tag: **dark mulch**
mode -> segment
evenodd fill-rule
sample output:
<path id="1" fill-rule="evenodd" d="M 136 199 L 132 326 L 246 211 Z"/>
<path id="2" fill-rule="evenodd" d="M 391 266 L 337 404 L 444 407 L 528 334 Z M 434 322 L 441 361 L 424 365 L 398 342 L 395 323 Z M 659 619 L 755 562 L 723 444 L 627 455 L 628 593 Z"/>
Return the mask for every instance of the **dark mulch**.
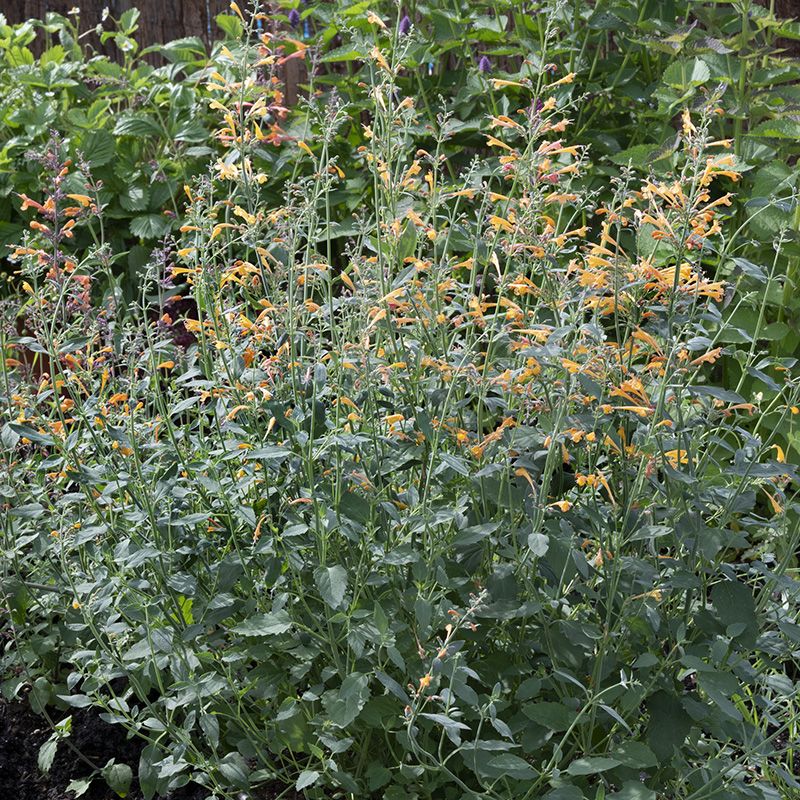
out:
<path id="1" fill-rule="evenodd" d="M 50 737 L 51 730 L 45 718 L 34 713 L 27 702 L 10 702 L 0 699 L 0 799 L 5 800 L 74 800 L 74 795 L 65 790 L 71 780 L 89 777 L 93 770 L 64 742 L 60 742 L 50 773 L 44 776 L 38 769 L 37 758 L 40 746 Z M 143 800 L 135 779 L 143 743 L 140 739 L 128 739 L 124 730 L 119 726 L 111 725 L 101 720 L 93 709 L 74 709 L 72 715 L 72 731 L 69 741 L 90 761 L 102 768 L 112 757 L 118 763 L 127 763 L 134 772 L 134 783 L 126 800 Z M 102 778 L 97 778 L 80 800 L 118 800 L 116 794 L 108 788 Z M 208 790 L 195 784 L 190 784 L 168 796 L 168 800 L 201 800 L 208 796 Z M 279 794 L 268 791 L 252 795 L 252 800 L 266 800 Z M 66 715 L 51 709 L 51 715 L 58 721 Z"/>

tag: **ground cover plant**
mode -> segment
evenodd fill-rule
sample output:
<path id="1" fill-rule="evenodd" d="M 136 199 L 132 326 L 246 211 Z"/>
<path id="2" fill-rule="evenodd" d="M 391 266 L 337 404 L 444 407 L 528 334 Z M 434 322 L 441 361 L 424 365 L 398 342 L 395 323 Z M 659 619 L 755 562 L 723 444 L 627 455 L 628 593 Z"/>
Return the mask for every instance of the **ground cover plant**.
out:
<path id="1" fill-rule="evenodd" d="M 564 32 L 563 6 L 539 14 L 540 55 L 519 74 L 494 75 L 477 65 L 467 78 L 492 96 L 469 132 L 481 145 L 467 150 L 450 107 L 414 89 L 421 36 L 404 14 L 355 9 L 337 33 L 360 58 L 358 75 L 329 92 L 311 75 L 308 102 L 284 118 L 279 73 L 287 58 L 311 58 L 303 40 L 268 30 L 273 19 L 232 6 L 227 40 L 203 75 L 218 121 L 209 173 L 182 186 L 179 238 L 155 250 L 132 303 L 123 302 L 112 261 L 78 238 L 106 213 L 95 185 L 56 134 L 41 159 L 48 180 L 24 199 L 32 231 L 14 251 L 20 292 L 3 301 L 3 603 L 8 611 L 3 696 L 27 695 L 35 710 L 62 719 L 39 753 L 43 771 L 70 741 L 70 716 L 91 709 L 144 745 L 138 764 L 97 763 L 97 775 L 122 797 L 136 787 L 147 799 L 198 782 L 212 798 L 271 790 L 310 797 L 640 799 L 785 798 L 797 793 L 797 515 L 796 432 L 800 402 L 795 360 L 765 333 L 792 264 L 792 186 L 747 208 L 740 193 L 747 167 L 734 137 L 719 136 L 726 100 L 723 86 L 696 87 L 673 108 L 671 156 L 643 170 L 629 160 L 611 170 L 572 135 L 583 109 L 572 71 L 551 69 Z M 741 336 L 741 314 L 752 306 L 758 315 Z M 766 239 L 755 241 L 757 221 L 771 220 Z M 76 781 L 71 796 L 90 791 L 89 781 Z"/>

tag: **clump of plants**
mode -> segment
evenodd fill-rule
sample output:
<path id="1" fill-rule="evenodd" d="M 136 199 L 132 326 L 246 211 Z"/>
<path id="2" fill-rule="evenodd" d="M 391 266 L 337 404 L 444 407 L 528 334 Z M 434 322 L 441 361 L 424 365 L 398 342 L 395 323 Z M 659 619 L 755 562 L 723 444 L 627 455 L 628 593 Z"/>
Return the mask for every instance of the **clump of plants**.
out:
<path id="1" fill-rule="evenodd" d="M 135 298 L 139 274 L 156 243 L 179 226 L 183 183 L 202 170 L 212 153 L 212 130 L 217 118 L 209 109 L 203 80 L 208 59 L 203 42 L 195 38 L 143 49 L 136 41 L 139 13 L 135 8 L 124 12 L 118 20 L 107 14 L 101 41 L 117 49 L 118 59 L 96 54 L 85 38 L 101 20 L 83 20 L 77 8 L 65 16 L 51 12 L 43 19 L 12 26 L 0 15 L 0 213 L 0 242 L 5 273 L 8 247 L 17 241 L 27 226 L 30 216 L 20 212 L 19 194 L 36 194 L 44 178 L 39 157 L 54 130 L 63 138 L 63 153 L 82 169 L 72 171 L 72 191 L 80 193 L 88 177 L 92 179 L 97 203 L 104 208 L 103 227 L 87 226 L 79 230 L 77 243 L 83 251 L 103 240 L 113 244 L 117 282 Z M 36 57 L 32 49 L 37 39 L 45 46 Z M 157 68 L 147 60 L 157 55 L 161 63 Z"/>
<path id="2" fill-rule="evenodd" d="M 600 200 L 585 186 L 594 169 L 588 150 L 569 139 L 576 109 L 563 92 L 572 75 L 491 79 L 497 107 L 479 120 L 487 151 L 457 171 L 445 154 L 452 125 L 443 111 L 424 149 L 415 144 L 424 124 L 416 100 L 397 91 L 413 39 L 373 13 L 368 113 L 350 166 L 364 178 L 364 196 L 346 225 L 330 211 L 349 176 L 330 146 L 352 111 L 342 98 L 308 99 L 301 135 L 269 143 L 298 165 L 280 203 L 263 202 L 271 176 L 260 167 L 267 128 L 282 114 L 275 70 L 304 46 L 272 37 L 242 15 L 243 41 L 221 48 L 212 80 L 222 153 L 207 177 L 187 185 L 182 239 L 153 258 L 138 304 L 90 291 L 103 263 L 70 253 L 71 236 L 98 203 L 89 184 L 81 194 L 63 191 L 70 170 L 54 141 L 47 156 L 52 185 L 27 203 L 37 214 L 32 234 L 16 253 L 25 289 L 22 300 L 5 306 L 7 322 L 24 315 L 27 337 L 5 325 L 2 390 L 9 414 L 2 429 L 3 585 L 14 643 L 4 652 L 6 697 L 29 689 L 37 707 L 92 708 L 146 742 L 138 768 L 107 764 L 102 773 L 121 796 L 135 779 L 147 799 L 196 780 L 216 799 L 275 784 L 313 797 L 641 799 L 780 798 L 799 788 L 791 742 L 797 727 L 797 474 L 777 432 L 797 425 L 800 397 L 793 359 L 772 357 L 756 333 L 742 348 L 726 343 L 726 310 L 748 301 L 752 270 L 725 281 L 717 273 L 737 244 L 729 216 L 740 175 L 728 141 L 711 135 L 718 97 L 681 113 L 674 169 L 644 180 L 625 169 Z M 741 365 L 740 386 L 723 389 L 718 368 L 725 354 Z M 757 397 L 740 394 L 746 376 L 756 374 L 768 388 Z M 784 239 L 776 235 L 776 262 L 763 278 L 773 282 Z"/>

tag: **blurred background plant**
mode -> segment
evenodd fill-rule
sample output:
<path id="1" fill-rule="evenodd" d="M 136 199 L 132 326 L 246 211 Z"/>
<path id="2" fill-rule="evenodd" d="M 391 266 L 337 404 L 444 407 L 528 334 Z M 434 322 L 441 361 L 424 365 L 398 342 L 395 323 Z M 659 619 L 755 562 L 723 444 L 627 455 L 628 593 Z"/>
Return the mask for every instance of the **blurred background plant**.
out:
<path id="1" fill-rule="evenodd" d="M 114 250 L 115 268 L 127 288 L 134 290 L 154 245 L 179 225 L 183 182 L 203 168 L 210 155 L 214 118 L 208 108 L 208 97 L 199 80 L 208 58 L 200 39 L 141 49 L 135 39 L 138 12 L 130 9 L 116 21 L 109 15 L 105 22 L 113 28 L 102 35 L 119 51 L 119 59 L 95 55 L 81 43 L 81 20 L 78 13 L 65 16 L 49 12 L 45 20 L 10 26 L 0 16 L 0 244 L 7 251 L 7 245 L 17 242 L 31 216 L 20 211 L 19 195 L 39 192 L 44 174 L 39 157 L 54 130 L 59 133 L 66 153 L 81 170 L 71 172 L 70 185 L 75 192 L 84 192 L 87 179 L 97 188 L 97 201 L 104 211 L 102 222 L 83 228 L 75 244 L 83 250 L 104 241 Z M 156 68 L 145 60 L 148 53 L 160 53 L 166 65 Z M 37 58 L 30 48 L 38 35 L 47 39 Z"/>

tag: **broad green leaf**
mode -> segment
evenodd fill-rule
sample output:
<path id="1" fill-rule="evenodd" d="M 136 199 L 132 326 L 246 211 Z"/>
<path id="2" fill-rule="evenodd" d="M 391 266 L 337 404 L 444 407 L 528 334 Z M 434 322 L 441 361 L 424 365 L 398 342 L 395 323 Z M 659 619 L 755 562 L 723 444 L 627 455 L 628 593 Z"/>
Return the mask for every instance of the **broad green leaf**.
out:
<path id="1" fill-rule="evenodd" d="M 130 230 L 133 235 L 146 239 L 157 238 L 163 236 L 171 230 L 172 226 L 170 219 L 163 215 L 155 214 L 145 214 L 147 215 L 138 216 L 131 220 L 130 225 Z"/>
<path id="2" fill-rule="evenodd" d="M 704 84 L 710 77 L 710 71 L 708 65 L 701 59 L 695 58 L 687 61 L 680 60 L 672 62 L 664 72 L 662 79 L 665 84 L 677 89 L 685 89 Z"/>
<path id="3" fill-rule="evenodd" d="M 648 745 L 662 763 L 672 759 L 674 748 L 682 746 L 690 729 L 692 722 L 677 697 L 664 691 L 659 691 L 648 698 L 646 703 L 650 718 L 648 728 Z"/>
<path id="4" fill-rule="evenodd" d="M 792 140 L 797 141 L 800 137 L 800 122 L 789 118 L 776 118 L 770 120 L 764 121 L 748 132 L 750 136 Z"/>
<path id="5" fill-rule="evenodd" d="M 656 765 L 659 761 L 652 750 L 643 743 L 638 741 L 627 741 L 615 749 L 612 756 L 625 766 L 638 769 L 645 769 Z"/>
<path id="6" fill-rule="evenodd" d="M 286 610 L 257 615 L 233 627 L 231 632 L 250 637 L 261 637 L 279 635 L 285 633 L 290 630 L 292 623 L 290 616 Z"/>
<path id="7" fill-rule="evenodd" d="M 131 113 L 118 118 L 113 132 L 117 135 L 127 135 L 137 137 L 162 136 L 164 132 L 158 123 L 151 118 L 141 113 Z"/>
<path id="8" fill-rule="evenodd" d="M 567 769 L 568 773 L 575 776 L 590 775 L 609 770 L 619 765 L 621 762 L 614 758 L 604 757 L 587 757 L 578 759 L 572 762 Z"/>
<path id="9" fill-rule="evenodd" d="M 526 760 L 511 753 L 503 753 L 490 759 L 488 763 L 491 768 L 501 771 L 513 778 L 521 780 L 535 778 L 537 773 Z"/>
<path id="10" fill-rule="evenodd" d="M 544 727 L 554 731 L 564 731 L 571 725 L 575 718 L 576 712 L 561 703 L 551 702 L 542 702 L 529 705 L 523 707 L 523 713 L 531 719 Z"/>
<path id="11" fill-rule="evenodd" d="M 621 790 L 607 795 L 608 800 L 656 800 L 656 792 L 648 787 L 640 781 L 626 781 L 623 785 Z"/>
<path id="12" fill-rule="evenodd" d="M 84 795 L 91 786 L 93 781 L 89 778 L 83 779 L 74 779 L 69 782 L 66 788 L 67 792 L 71 793 L 74 798 L 78 798 Z"/>
<path id="13" fill-rule="evenodd" d="M 108 785 L 119 797 L 124 798 L 127 796 L 132 780 L 132 770 L 127 764 L 121 763 L 114 763 L 104 768 L 102 774 Z"/>
<path id="14" fill-rule="evenodd" d="M 340 608 L 347 589 L 347 571 L 340 565 L 336 565 L 329 567 L 319 567 L 314 573 L 314 578 L 316 586 L 322 598 L 327 605 L 334 609 Z"/>
<path id="15" fill-rule="evenodd" d="M 313 770 L 303 770 L 298 777 L 295 784 L 295 791 L 300 791 L 314 785 L 318 780 L 320 776 L 320 772 Z"/>
<path id="16" fill-rule="evenodd" d="M 369 679 L 367 675 L 355 672 L 345 678 L 338 690 L 332 690 L 325 693 L 323 700 L 326 710 L 331 721 L 340 728 L 350 725 L 357 717 L 370 696 Z"/>
<path id="17" fill-rule="evenodd" d="M 116 148 L 115 140 L 112 134 L 105 130 L 99 129 L 95 129 L 87 132 L 80 141 L 78 148 L 91 167 L 96 168 L 109 163 L 114 159 Z"/>
<path id="18" fill-rule="evenodd" d="M 754 599 L 752 591 L 745 585 L 738 581 L 727 580 L 715 585 L 712 590 L 711 597 L 712 605 L 720 622 L 726 627 L 739 623 L 745 627 L 734 637 L 740 640 L 744 645 L 749 647 L 754 645 L 759 632 Z"/>

